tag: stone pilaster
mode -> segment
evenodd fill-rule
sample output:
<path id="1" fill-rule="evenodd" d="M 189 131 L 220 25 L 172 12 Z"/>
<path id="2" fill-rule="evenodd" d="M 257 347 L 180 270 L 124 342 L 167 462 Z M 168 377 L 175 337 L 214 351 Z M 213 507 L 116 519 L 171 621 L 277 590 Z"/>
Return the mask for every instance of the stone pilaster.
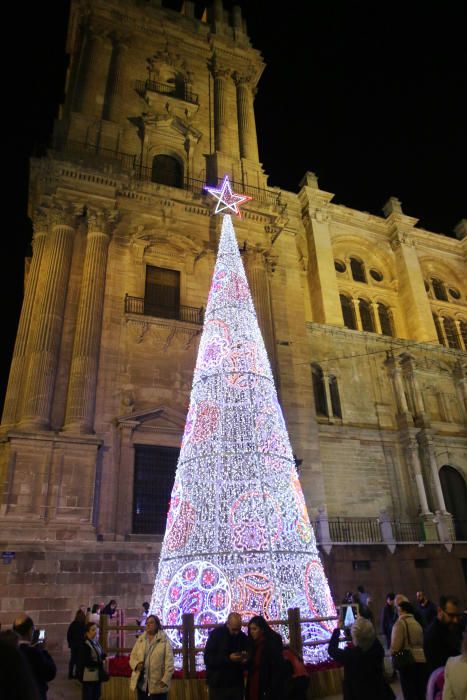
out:
<path id="1" fill-rule="evenodd" d="M 305 214 L 304 221 L 307 235 L 308 281 L 313 318 L 314 322 L 338 326 L 344 326 L 335 268 L 330 229 L 331 219 L 328 206 L 334 195 L 319 189 L 317 178 L 313 172 L 307 172 L 302 181 L 299 196 L 300 203 Z"/>
<path id="2" fill-rule="evenodd" d="M 101 118 L 103 110 L 106 84 L 110 59 L 110 43 L 104 30 L 98 27 L 88 27 L 84 49 L 83 64 L 79 92 L 77 96 L 77 110 L 89 116 Z"/>
<path id="3" fill-rule="evenodd" d="M 48 224 L 44 210 L 39 210 L 35 213 L 34 220 L 33 254 L 25 288 L 23 303 L 12 360 L 2 419 L 2 424 L 6 426 L 15 424 L 17 417 L 17 412 L 20 401 L 23 378 L 27 363 L 27 346 L 36 297 L 37 287 L 46 239 Z"/>
<path id="4" fill-rule="evenodd" d="M 34 304 L 34 310 L 28 346 L 28 368 L 21 414 L 21 427 L 32 429 L 36 428 L 48 429 L 50 421 L 50 413 L 55 381 L 69 274 L 75 230 L 75 218 L 70 208 L 66 207 L 49 210 L 49 233 L 46 240 Z"/>
<path id="5" fill-rule="evenodd" d="M 426 492 L 419 453 L 418 446 L 415 442 L 411 442 L 407 448 L 408 459 L 411 466 L 415 481 L 420 506 L 422 515 L 426 515 L 430 513 Z"/>
<path id="6" fill-rule="evenodd" d="M 212 71 L 214 79 L 214 124 L 215 146 L 215 151 L 228 152 L 228 112 L 229 108 L 227 98 L 227 90 L 226 81 L 230 75 L 230 71 L 226 69 L 214 66 Z"/>
<path id="7" fill-rule="evenodd" d="M 234 78 L 236 86 L 238 130 L 239 136 L 240 157 L 257 163 L 259 159 L 253 101 L 253 90 L 252 81 L 249 76 L 242 76 L 235 73 Z"/>
<path id="8" fill-rule="evenodd" d="M 88 217 L 88 228 L 85 258 L 73 349 L 64 430 L 88 434 L 93 431 L 95 402 L 104 295 L 108 246 L 109 242 L 108 225 L 103 214 L 93 212 Z"/>
<path id="9" fill-rule="evenodd" d="M 426 468 L 431 477 L 432 487 L 432 497 L 435 502 L 435 510 L 439 510 L 442 514 L 447 512 L 443 493 L 439 476 L 439 472 L 435 454 L 433 437 L 430 433 L 429 429 L 423 428 L 417 435 L 417 440 L 420 446 L 420 449 L 423 456 Z"/>
<path id="10" fill-rule="evenodd" d="M 399 285 L 399 295 L 402 307 L 410 310 L 410 314 L 406 314 L 407 329 L 409 337 L 417 341 L 436 342 L 437 335 L 418 257 L 411 231 L 417 223 L 417 219 L 404 215 L 397 200 L 391 198 L 384 210 L 387 217 L 390 237 L 390 244 L 394 254 Z"/>
<path id="11" fill-rule="evenodd" d="M 456 389 L 464 415 L 467 419 L 467 365 L 460 360 L 458 360 L 453 373 Z"/>
<path id="12" fill-rule="evenodd" d="M 127 47 L 125 43 L 118 39 L 114 39 L 112 55 L 110 65 L 107 89 L 105 111 L 105 118 L 111 121 L 120 122 L 122 115 L 122 110 L 124 103 L 124 77 L 126 61 Z"/>
<path id="13" fill-rule="evenodd" d="M 416 418 L 428 419 L 425 409 L 422 393 L 417 378 L 416 371 L 415 358 L 408 353 L 403 353 L 401 356 L 401 365 L 411 394 L 414 413 Z"/>
<path id="14" fill-rule="evenodd" d="M 248 280 L 251 290 L 258 321 L 263 337 L 270 362 L 274 373 L 276 368 L 275 336 L 271 302 L 271 295 L 268 274 L 267 263 L 263 249 L 247 247 L 243 257 Z"/>

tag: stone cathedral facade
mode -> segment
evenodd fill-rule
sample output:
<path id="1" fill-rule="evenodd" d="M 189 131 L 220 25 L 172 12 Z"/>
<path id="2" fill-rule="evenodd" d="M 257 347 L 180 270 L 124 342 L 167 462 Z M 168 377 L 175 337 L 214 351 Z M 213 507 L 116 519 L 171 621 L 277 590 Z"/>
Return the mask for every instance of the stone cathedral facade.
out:
<path id="1" fill-rule="evenodd" d="M 68 37 L 69 66 L 64 100 L 47 156 L 31 161 L 29 212 L 34 224 L 33 247 L 3 413 L 0 441 L 0 537 L 5 566 L 0 568 L 0 622 L 8 624 L 16 612 L 25 608 L 58 642 L 77 608 L 114 597 L 123 608 L 137 607 L 151 592 L 184 422 L 220 226 L 202 187 L 229 174 L 234 189 L 254 197 L 235 226 L 259 319 L 274 372 L 307 503 L 335 598 L 364 583 L 379 607 L 388 588 L 413 596 L 422 587 L 434 598 L 441 592 L 463 593 L 467 571 L 467 289 L 466 285 L 467 221 L 458 223 L 455 239 L 420 229 L 395 197 L 388 200 L 381 217 L 333 204 L 333 194 L 320 189 L 316 175 L 305 172 L 298 194 L 270 187 L 258 151 L 253 100 L 264 66 L 260 52 L 252 46 L 239 8 L 228 13 L 217 0 L 200 19 L 189 0 L 181 13 L 166 9 L 156 0 L 72 0 Z"/>

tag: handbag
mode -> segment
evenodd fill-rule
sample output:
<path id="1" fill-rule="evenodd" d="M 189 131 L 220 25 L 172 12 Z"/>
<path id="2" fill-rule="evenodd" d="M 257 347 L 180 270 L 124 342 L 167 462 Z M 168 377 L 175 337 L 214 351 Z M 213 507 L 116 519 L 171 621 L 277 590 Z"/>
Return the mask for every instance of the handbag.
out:
<path id="1" fill-rule="evenodd" d="M 394 669 L 398 671 L 403 670 L 416 663 L 410 648 L 406 647 L 397 652 L 393 653 L 392 656 L 393 665 Z M 401 620 L 404 624 L 408 639 L 409 646 L 411 646 L 410 638 L 410 634 L 405 620 Z"/>
<path id="2" fill-rule="evenodd" d="M 105 682 L 109 681 L 110 677 L 110 676 L 103 666 L 99 666 L 98 673 L 98 678 L 99 682 Z"/>
<path id="3" fill-rule="evenodd" d="M 407 668 L 415 663 L 415 660 L 411 651 L 409 648 L 407 648 L 394 653 L 392 656 L 393 664 L 394 669 L 399 671 Z"/>
<path id="4" fill-rule="evenodd" d="M 84 683 L 89 682 L 99 682 L 99 669 L 97 668 L 93 668 L 85 667 L 83 673 L 83 679 L 82 679 Z"/>

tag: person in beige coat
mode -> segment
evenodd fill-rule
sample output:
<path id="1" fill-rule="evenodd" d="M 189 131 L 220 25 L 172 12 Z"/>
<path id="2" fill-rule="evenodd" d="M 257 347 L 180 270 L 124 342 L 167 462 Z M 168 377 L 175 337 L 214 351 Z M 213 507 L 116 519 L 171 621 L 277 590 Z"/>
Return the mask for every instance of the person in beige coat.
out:
<path id="1" fill-rule="evenodd" d="M 154 615 L 148 615 L 146 622 L 146 630 L 137 640 L 131 652 L 130 659 L 130 666 L 133 672 L 130 683 L 130 690 L 136 690 L 138 700 L 167 700 L 169 690 L 174 668 L 173 651 L 166 634 L 162 629 L 159 618 Z"/>
<path id="2" fill-rule="evenodd" d="M 399 676 L 404 700 L 425 700 L 428 672 L 423 646 L 423 627 L 415 620 L 413 607 L 408 601 L 401 601 L 397 604 L 398 618 L 392 629 L 390 653 L 392 655 L 404 649 L 410 649 L 414 663 L 406 668 L 399 670 Z"/>

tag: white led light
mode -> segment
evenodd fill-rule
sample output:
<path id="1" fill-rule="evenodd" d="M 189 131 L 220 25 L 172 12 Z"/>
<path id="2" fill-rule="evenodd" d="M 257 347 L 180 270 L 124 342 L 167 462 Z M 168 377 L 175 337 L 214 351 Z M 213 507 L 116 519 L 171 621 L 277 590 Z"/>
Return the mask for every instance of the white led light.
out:
<path id="1" fill-rule="evenodd" d="M 259 613 L 268 619 L 285 619 L 289 607 L 300 607 L 302 618 L 334 616 L 336 612 L 317 549 L 282 412 L 278 401 L 271 370 L 257 320 L 230 216 L 225 215 L 194 376 L 191 397 L 150 610 L 157 613 L 165 625 L 180 624 L 183 613 L 194 613 L 195 624 L 223 622 L 231 610 L 240 611 L 245 618 Z M 304 624 L 301 630 L 306 641 L 329 638 L 334 622 Z M 304 649 L 305 657 L 312 662 L 327 659 L 326 645 Z M 173 643 L 180 647 L 180 635 L 168 630 Z M 207 635 L 197 630 L 196 643 L 201 644 Z"/>

